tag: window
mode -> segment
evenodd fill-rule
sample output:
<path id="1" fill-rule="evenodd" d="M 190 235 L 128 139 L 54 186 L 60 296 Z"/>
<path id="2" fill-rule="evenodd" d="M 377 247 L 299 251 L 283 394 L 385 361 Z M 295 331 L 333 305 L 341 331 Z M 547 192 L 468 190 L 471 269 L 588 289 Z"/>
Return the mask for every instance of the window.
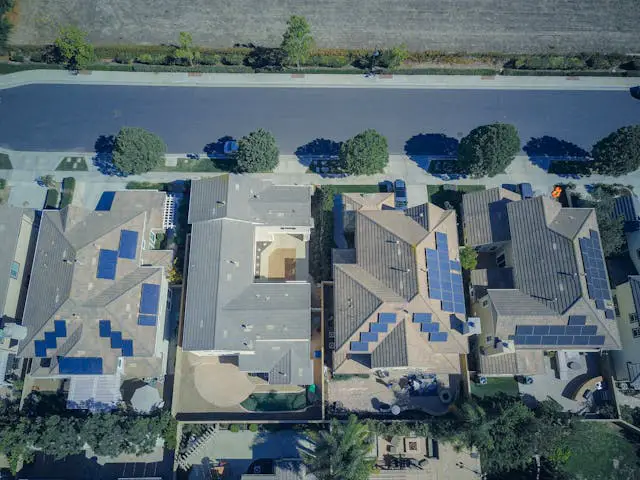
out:
<path id="1" fill-rule="evenodd" d="M 16 279 L 18 278 L 19 270 L 20 269 L 20 265 L 18 262 L 14 261 L 11 263 L 10 274 L 11 278 Z"/>
<path id="2" fill-rule="evenodd" d="M 482 302 L 482 306 L 483 308 L 487 308 L 489 304 L 488 300 L 486 299 L 485 298 Z"/>
<path id="3" fill-rule="evenodd" d="M 498 255 L 496 260 L 497 266 L 501 268 L 505 267 L 506 263 L 506 260 L 504 254 L 499 254 L 501 255 Z"/>
<path id="4" fill-rule="evenodd" d="M 496 251 L 498 247 L 496 246 L 491 246 L 489 249 L 490 252 L 492 252 Z"/>
<path id="5" fill-rule="evenodd" d="M 633 328 L 632 331 L 633 337 L 636 338 L 640 337 L 640 328 Z"/>
<path id="6" fill-rule="evenodd" d="M 638 318 L 637 313 L 630 313 L 629 316 L 629 322 L 632 323 L 636 323 L 638 322 Z"/>
<path id="7" fill-rule="evenodd" d="M 156 235 L 154 231 L 150 231 L 149 234 L 149 241 L 151 245 L 155 245 L 156 241 Z"/>

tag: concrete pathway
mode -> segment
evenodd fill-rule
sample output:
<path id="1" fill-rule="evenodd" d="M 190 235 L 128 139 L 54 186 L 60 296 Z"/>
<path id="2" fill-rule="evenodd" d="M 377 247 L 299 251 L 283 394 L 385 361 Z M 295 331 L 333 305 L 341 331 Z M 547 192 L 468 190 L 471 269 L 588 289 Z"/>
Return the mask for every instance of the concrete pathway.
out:
<path id="1" fill-rule="evenodd" d="M 161 86 L 243 87 L 282 87 L 347 88 L 391 88 L 410 89 L 414 88 L 443 89 L 511 89 L 538 90 L 625 90 L 640 83 L 637 78 L 601 77 L 523 76 L 423 75 L 380 75 L 368 79 L 364 75 L 338 74 L 265 74 L 211 73 L 205 74 L 157 72 L 115 72 L 93 71 L 82 74 L 74 75 L 65 70 L 31 70 L 0 76 L 0 89 L 32 84 L 75 84 Z"/>

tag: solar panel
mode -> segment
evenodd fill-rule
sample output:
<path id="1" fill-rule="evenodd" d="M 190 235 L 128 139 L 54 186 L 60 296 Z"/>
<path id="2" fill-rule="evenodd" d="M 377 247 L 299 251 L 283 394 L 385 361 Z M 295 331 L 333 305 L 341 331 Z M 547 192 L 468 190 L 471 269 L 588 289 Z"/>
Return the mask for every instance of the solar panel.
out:
<path id="1" fill-rule="evenodd" d="M 127 357 L 132 357 L 133 355 L 133 340 L 129 339 L 122 341 L 122 356 Z"/>
<path id="2" fill-rule="evenodd" d="M 38 357 L 43 358 L 47 356 L 47 351 L 46 345 L 44 340 L 35 340 L 34 343 L 35 356 Z"/>
<path id="3" fill-rule="evenodd" d="M 44 334 L 44 338 L 45 344 L 47 349 L 55 349 L 57 346 L 57 342 L 56 340 L 57 338 L 54 332 L 45 332 Z"/>
<path id="4" fill-rule="evenodd" d="M 454 311 L 453 302 L 451 301 L 447 301 L 443 300 L 442 303 L 442 310 L 449 312 L 453 312 Z"/>
<path id="5" fill-rule="evenodd" d="M 54 323 L 54 330 L 56 337 L 63 338 L 61 337 L 66 337 L 67 333 L 65 320 L 55 320 Z"/>
<path id="6" fill-rule="evenodd" d="M 369 349 L 368 343 L 364 342 L 355 342 L 355 341 L 350 343 L 350 349 L 351 351 L 364 352 L 368 352 L 368 347 Z"/>
<path id="7" fill-rule="evenodd" d="M 413 316 L 413 322 L 416 323 L 427 323 L 432 321 L 432 314 L 430 313 L 414 313 Z"/>
<path id="8" fill-rule="evenodd" d="M 526 335 L 533 334 L 533 326 L 522 325 L 518 325 L 517 327 L 516 325 L 516 335 Z"/>
<path id="9" fill-rule="evenodd" d="M 542 338 L 541 343 L 547 345 L 556 345 L 558 337 L 557 336 L 547 335 L 543 335 Z"/>
<path id="10" fill-rule="evenodd" d="M 439 323 L 424 323 L 422 324 L 421 325 L 421 332 L 428 333 L 432 333 L 439 332 Z"/>
<path id="11" fill-rule="evenodd" d="M 464 303 L 462 302 L 456 302 L 454 306 L 454 312 L 457 313 L 465 314 L 466 312 L 466 307 Z"/>
<path id="12" fill-rule="evenodd" d="M 363 342 L 377 342 L 378 340 L 378 334 L 373 332 L 361 332 L 360 337 L 360 341 Z"/>
<path id="13" fill-rule="evenodd" d="M 143 314 L 157 314 L 158 312 L 159 297 L 160 291 L 160 286 L 155 284 L 151 284 L 144 283 L 142 286 L 141 293 L 140 308 L 139 312 Z"/>
<path id="14" fill-rule="evenodd" d="M 103 370 L 102 363 L 102 358 L 96 357 L 60 357 L 58 361 L 58 366 L 60 374 L 102 374 Z"/>
<path id="15" fill-rule="evenodd" d="M 138 232 L 130 230 L 121 230 L 120 235 L 118 254 L 119 258 L 131 259 L 136 259 L 137 246 Z"/>
<path id="16" fill-rule="evenodd" d="M 569 316 L 568 324 L 571 325 L 585 325 L 586 323 L 586 316 L 582 315 L 573 315 Z"/>
<path id="17" fill-rule="evenodd" d="M 608 319 L 613 319 L 615 318 L 615 314 L 614 310 L 610 309 L 606 309 L 605 312 L 605 317 Z"/>
<path id="18" fill-rule="evenodd" d="M 122 333 L 117 331 L 113 331 L 112 333 L 111 331 L 111 348 L 121 348 L 122 344 Z"/>
<path id="19" fill-rule="evenodd" d="M 605 303 L 603 299 L 599 298 L 595 300 L 596 308 L 600 310 L 604 310 L 605 308 Z"/>
<path id="20" fill-rule="evenodd" d="M 530 336 L 526 336 L 525 343 L 525 344 L 530 345 L 540 345 L 541 343 L 542 337 L 538 335 L 528 335 Z"/>
<path id="21" fill-rule="evenodd" d="M 138 325 L 145 326 L 155 326 L 157 323 L 157 316 L 155 315 L 144 315 L 140 314 L 138 317 Z"/>
<path id="22" fill-rule="evenodd" d="M 99 336 L 103 338 L 107 338 L 111 336 L 111 325 L 110 320 L 100 320 L 99 323 Z"/>
<path id="23" fill-rule="evenodd" d="M 589 237 L 579 239 L 579 244 L 584 267 L 586 275 L 587 288 L 589 297 L 595 300 L 597 308 L 602 310 L 605 308 L 602 300 L 610 300 L 611 296 L 600 242 L 596 230 L 589 230 Z"/>
<path id="24" fill-rule="evenodd" d="M 444 233 L 440 232 L 436 232 L 435 236 L 436 244 L 436 248 L 441 249 L 439 248 L 448 249 L 447 235 Z"/>
<path id="25" fill-rule="evenodd" d="M 554 335 L 564 335 L 566 331 L 565 326 L 551 325 L 553 326 L 549 326 L 549 334 Z M 581 330 L 581 327 L 576 327 L 578 328 Z"/>
<path id="26" fill-rule="evenodd" d="M 541 326 L 537 326 L 537 325 L 533 327 L 533 334 L 538 335 L 547 335 L 549 332 L 549 326 L 545 325 Z"/>
<path id="27" fill-rule="evenodd" d="M 587 335 L 591 336 L 596 334 L 597 332 L 597 326 L 592 325 L 582 326 L 582 335 Z"/>
<path id="28" fill-rule="evenodd" d="M 386 324 L 395 323 L 396 321 L 396 314 L 394 313 L 379 313 L 378 316 L 378 322 L 381 323 L 388 323 Z"/>
<path id="29" fill-rule="evenodd" d="M 372 322 L 371 324 L 370 322 L 370 331 L 373 332 L 378 333 L 382 333 L 387 332 L 387 324 L 383 323 Z"/>
<path id="30" fill-rule="evenodd" d="M 448 333 L 446 332 L 434 332 L 429 334 L 429 341 L 434 342 L 446 342 L 448 338 Z"/>
<path id="31" fill-rule="evenodd" d="M 595 336 L 589 337 L 589 345 L 604 345 L 605 339 L 605 337 L 601 335 L 599 335 Z"/>
<path id="32" fill-rule="evenodd" d="M 557 339 L 557 345 L 572 345 L 573 343 L 573 339 L 574 337 L 570 335 L 559 335 Z"/>
<path id="33" fill-rule="evenodd" d="M 578 336 L 578 335 L 573 337 L 573 344 L 576 345 L 588 345 L 589 343 L 589 336 Z"/>
<path id="34" fill-rule="evenodd" d="M 459 261 L 455 260 L 451 260 L 450 263 L 451 270 L 457 271 L 461 271 L 461 265 Z"/>
<path id="35" fill-rule="evenodd" d="M 522 335 L 515 335 L 514 338 L 514 343 L 517 344 L 525 344 L 526 342 L 526 336 Z"/>
<path id="36" fill-rule="evenodd" d="M 116 270 L 117 264 L 118 252 L 114 250 L 110 250 L 100 249 L 96 277 L 102 279 L 107 279 L 114 280 L 116 276 Z"/>

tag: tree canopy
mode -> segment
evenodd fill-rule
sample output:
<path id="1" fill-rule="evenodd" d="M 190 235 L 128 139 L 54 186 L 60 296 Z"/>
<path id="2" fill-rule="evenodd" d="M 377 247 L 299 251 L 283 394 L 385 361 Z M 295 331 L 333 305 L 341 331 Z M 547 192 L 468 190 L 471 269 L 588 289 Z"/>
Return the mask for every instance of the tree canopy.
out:
<path id="1" fill-rule="evenodd" d="M 477 264 L 477 259 L 478 255 L 477 251 L 473 248 L 468 246 L 465 246 L 460 249 L 459 253 L 460 257 L 460 262 L 463 269 L 468 270 L 472 270 L 476 268 Z"/>
<path id="2" fill-rule="evenodd" d="M 329 430 L 309 431 L 307 435 L 314 446 L 313 451 L 300 450 L 300 454 L 308 469 L 320 480 L 348 479 L 353 480 L 367 480 L 372 473 L 375 459 L 368 458 L 372 439 L 371 434 L 365 423 L 360 423 L 355 415 L 350 415 L 347 422 L 343 423 L 335 419 L 331 421 Z"/>
<path id="3" fill-rule="evenodd" d="M 601 184 L 596 186 L 590 194 L 594 201 L 592 205 L 595 209 L 601 240 L 604 255 L 607 257 L 621 253 L 625 242 L 624 229 L 624 218 L 621 216 L 616 217 L 614 214 L 615 210 L 615 197 L 622 193 L 619 188 L 614 185 L 605 185 Z"/>
<path id="4" fill-rule="evenodd" d="M 599 174 L 617 176 L 628 174 L 640 168 L 640 125 L 622 127 L 599 141 L 593 146 L 592 153 L 593 160 L 591 163 L 592 171 Z"/>
<path id="5" fill-rule="evenodd" d="M 474 177 L 493 176 L 504 172 L 520 149 L 520 140 L 516 128 L 512 125 L 500 123 L 496 123 L 475 128 L 465 137 L 460 141 L 458 152 L 458 160 L 462 171 Z"/>
<path id="6" fill-rule="evenodd" d="M 68 68 L 77 70 L 78 69 L 86 68 L 95 58 L 94 48 L 87 40 L 87 33 L 74 26 L 68 26 L 60 29 L 59 34 L 54 43 L 59 55 L 60 59 L 66 62 Z"/>
<path id="7" fill-rule="evenodd" d="M 285 54 L 288 62 L 295 63 L 299 70 L 300 64 L 305 62 L 308 58 L 314 46 L 314 41 L 311 32 L 310 26 L 305 17 L 292 15 L 287 22 L 287 29 L 284 33 L 281 48 Z"/>
<path id="8" fill-rule="evenodd" d="M 174 57 L 185 62 L 190 66 L 193 66 L 195 60 L 200 60 L 200 52 L 193 49 L 193 42 L 192 35 L 187 32 L 179 32 L 179 46 L 174 51 Z"/>
<path id="9" fill-rule="evenodd" d="M 160 165 L 164 160 L 164 156 L 166 152 L 166 145 L 160 137 L 139 127 L 123 127 L 115 138 L 113 153 L 113 163 L 123 174 L 138 174 L 145 173 Z"/>
<path id="10" fill-rule="evenodd" d="M 388 163 L 389 157 L 387 139 L 376 131 L 372 129 L 368 129 L 352 138 L 345 141 L 341 146 L 339 156 L 340 166 L 345 173 L 356 175 L 369 175 L 381 173 Z"/>
<path id="11" fill-rule="evenodd" d="M 277 166 L 279 161 L 279 150 L 274 137 L 271 133 L 261 129 L 259 129 L 240 139 L 238 143 L 238 149 L 234 155 L 236 163 L 236 169 L 240 172 L 247 173 L 270 172 L 274 170 Z"/>

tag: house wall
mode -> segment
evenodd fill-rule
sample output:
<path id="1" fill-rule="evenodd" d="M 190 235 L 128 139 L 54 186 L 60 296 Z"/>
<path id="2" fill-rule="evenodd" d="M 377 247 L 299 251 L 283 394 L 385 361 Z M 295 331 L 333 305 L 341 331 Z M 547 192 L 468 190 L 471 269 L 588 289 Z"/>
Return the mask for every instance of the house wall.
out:
<path id="1" fill-rule="evenodd" d="M 33 229 L 33 222 L 25 215 L 22 220 L 14 259 L 19 265 L 18 275 L 16 279 L 10 278 L 8 286 L 7 295 L 3 314 L 7 317 L 15 319 L 17 315 L 21 292 L 24 286 L 25 272 L 28 271 L 27 264 L 32 259 L 27 259 L 29 251 L 30 241 Z M 9 271 L 5 273 L 9 276 Z"/>
<path id="2" fill-rule="evenodd" d="M 487 337 L 493 338 L 495 335 L 495 321 L 492 306 L 487 294 L 472 305 L 473 316 L 480 317 L 482 333 L 479 335 L 478 342 L 478 346 L 488 348 L 493 346 L 493 340 L 487 342 Z M 483 306 L 483 302 L 486 302 L 487 306 Z"/>
<path id="3" fill-rule="evenodd" d="M 627 366 L 627 362 L 636 363 L 640 363 L 640 324 L 637 319 L 632 323 L 630 319 L 632 314 L 635 314 L 635 308 L 629 282 L 619 285 L 615 290 L 619 309 L 619 315 L 616 319 L 618 323 L 618 327 L 622 345 L 622 349 L 610 352 L 614 364 L 616 379 L 622 380 L 633 381 L 629 376 Z M 634 329 L 638 329 L 639 336 L 634 339 L 633 332 Z"/>

